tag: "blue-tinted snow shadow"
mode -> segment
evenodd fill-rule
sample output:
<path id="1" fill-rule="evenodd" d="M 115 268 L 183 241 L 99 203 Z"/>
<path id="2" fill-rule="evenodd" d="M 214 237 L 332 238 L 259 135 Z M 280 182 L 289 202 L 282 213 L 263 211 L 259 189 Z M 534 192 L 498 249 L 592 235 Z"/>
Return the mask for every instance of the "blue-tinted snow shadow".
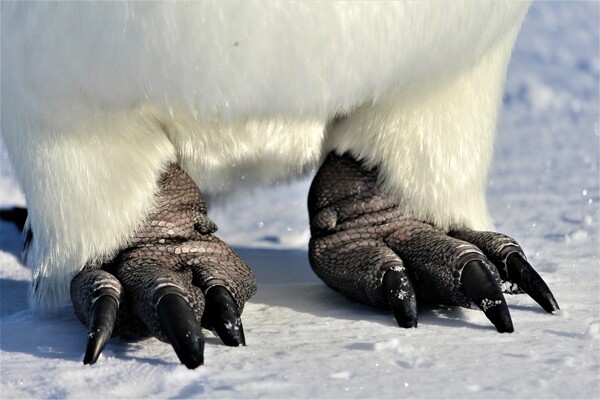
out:
<path id="1" fill-rule="evenodd" d="M 18 280 L 5 278 L 0 280 L 0 317 L 4 317 L 27 309 L 27 305 L 26 298 L 29 285 L 29 281 L 25 280 Z"/>
<path id="2" fill-rule="evenodd" d="M 3 352 L 12 353 L 25 353 L 37 358 L 50 359 L 82 363 L 87 339 L 86 331 L 83 325 L 72 315 L 64 315 L 51 319 L 35 318 L 27 310 L 0 319 L 0 348 Z M 140 356 L 138 350 L 144 346 L 144 339 L 128 340 L 114 338 L 109 341 L 102 354 L 121 360 L 134 360 L 154 365 L 165 365 L 173 363 L 161 359 Z"/>
<path id="3" fill-rule="evenodd" d="M 85 347 L 85 331 L 78 321 L 73 316 L 62 315 L 49 319 L 35 317 L 26 309 L 0 318 L 0 349 L 6 353 L 15 352 L 29 354 L 35 357 L 68 360 L 81 360 L 82 354 Z"/>
<path id="4" fill-rule="evenodd" d="M 325 285 L 315 274 L 309 266 L 307 250 L 257 248 L 235 247 L 236 251 L 251 268 L 257 280 L 258 290 L 250 302 L 269 306 L 284 307 L 299 312 L 312 314 L 319 317 L 331 317 L 354 320 L 370 320 L 388 325 L 390 314 L 376 308 L 354 302 Z"/>
<path id="5" fill-rule="evenodd" d="M 33 316 L 24 303 L 22 310 L 7 315 L 3 315 L 0 319 L 0 350 L 9 353 L 22 353 L 31 355 L 37 358 L 54 359 L 82 363 L 83 357 L 87 342 L 86 328 L 77 320 L 70 308 L 63 310 L 60 315 L 47 318 Z M 145 337 L 131 336 L 127 338 L 112 338 L 105 347 L 103 354 L 115 358 L 123 360 L 134 360 L 154 365 L 165 365 L 173 363 L 162 359 L 139 356 L 139 349 L 144 347 Z M 27 292 L 27 282 L 2 279 L 0 283 L 2 287 L 2 296 L 5 296 L 5 288 L 23 295 Z"/>
<path id="6" fill-rule="evenodd" d="M 27 293 L 30 282 L 26 280 L 17 280 L 3 277 L 0 281 L 0 349 L 5 352 L 18 352 L 32 355 L 36 357 L 69 360 L 81 360 L 86 338 L 85 329 L 75 318 L 72 312 L 66 311 L 50 318 L 42 318 L 33 316 L 27 306 Z"/>
<path id="7" fill-rule="evenodd" d="M 548 315 L 549 313 L 545 311 L 542 307 L 537 304 L 528 305 L 516 304 L 511 304 L 510 299 L 511 298 L 506 295 L 504 296 L 507 297 L 508 305 L 510 310 L 514 310 L 525 311 L 542 315 Z M 529 296 L 526 294 L 519 294 L 522 296 Z"/>
<path id="8" fill-rule="evenodd" d="M 309 313 L 319 317 L 330 317 L 356 321 L 365 320 L 387 326 L 398 326 L 391 312 L 352 301 L 341 294 L 326 286 L 315 274 L 309 265 L 307 250 L 289 250 L 236 247 L 236 251 L 248 264 L 256 276 L 258 287 L 257 294 L 249 301 L 254 303 L 288 308 L 298 312 Z M 468 321 L 461 307 L 450 307 L 431 304 L 418 304 L 419 324 L 455 327 L 469 327 L 480 330 L 495 329 L 491 323 L 487 326 Z"/>
<path id="9" fill-rule="evenodd" d="M 0 220 L 0 250 L 11 254 L 18 258 L 20 258 L 21 251 L 22 247 L 22 236 L 20 230 L 11 222 Z"/>
<path id="10" fill-rule="evenodd" d="M 25 279 L 2 278 L 0 282 L 0 350 L 7 352 L 17 352 L 30 354 L 36 357 L 79 360 L 85 345 L 85 331 L 72 313 L 66 313 L 48 319 L 36 317 L 29 311 L 27 303 L 27 292 L 31 281 Z M 22 246 L 22 236 L 20 231 L 12 222 L 0 221 L 0 251 L 10 254 L 19 260 Z"/>
<path id="11" fill-rule="evenodd" d="M 29 280 L 23 280 L 4 278 L 0 280 L 0 350 L 8 352 L 17 352 L 30 354 L 36 357 L 77 361 L 81 362 L 85 348 L 87 337 L 85 327 L 76 319 L 72 310 L 68 308 L 58 316 L 44 318 L 33 316 L 28 309 L 27 300 L 27 292 L 30 284 Z M 113 357 L 123 359 L 133 359 L 149 363 L 158 364 L 166 363 L 161 360 L 140 357 L 136 355 L 134 349 L 143 345 L 138 343 L 139 339 L 122 340 L 114 337 L 107 345 L 105 351 L 110 353 Z M 0 220 L 0 251 L 8 253 L 20 259 L 22 244 L 22 236 L 21 232 L 14 223 Z"/>
<path id="12" fill-rule="evenodd" d="M 27 307 L 26 300 L 27 292 L 29 285 L 29 281 L 25 279 L 4 278 L 0 280 L 0 318 L 26 309 Z M 20 231 L 12 222 L 0 221 L 0 251 L 13 255 L 18 261 L 20 258 L 22 240 Z M 1 268 L 8 268 L 4 264 Z"/>
<path id="13" fill-rule="evenodd" d="M 235 248 L 241 257 L 250 265 L 257 279 L 259 290 L 252 302 L 270 306 L 285 307 L 299 312 L 312 314 L 319 317 L 329 317 L 356 321 L 365 320 L 387 326 L 396 326 L 392 313 L 372 307 L 356 303 L 324 285 L 308 265 L 307 251 L 247 248 Z M 24 280 L 0 279 L 0 350 L 8 352 L 18 352 L 30 354 L 36 357 L 69 360 L 80 362 L 86 345 L 86 330 L 68 309 L 59 317 L 46 319 L 34 317 L 27 311 L 26 296 L 29 282 Z M 490 327 L 474 324 L 465 319 L 460 307 L 419 306 L 420 324 L 448 326 L 452 327 L 467 326 L 477 329 L 489 329 Z M 134 359 L 153 364 L 168 363 L 159 359 L 140 357 L 136 350 L 145 345 L 143 340 L 129 338 L 125 339 L 112 339 L 108 344 L 105 351 L 113 357 L 121 359 Z M 220 345 L 219 340 L 208 337 L 207 342 Z"/>

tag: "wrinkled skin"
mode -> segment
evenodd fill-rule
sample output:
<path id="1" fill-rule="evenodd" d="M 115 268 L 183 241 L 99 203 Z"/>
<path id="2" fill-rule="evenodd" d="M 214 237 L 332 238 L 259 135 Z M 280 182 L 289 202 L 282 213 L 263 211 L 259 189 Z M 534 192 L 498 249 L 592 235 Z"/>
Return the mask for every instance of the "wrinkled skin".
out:
<path id="1" fill-rule="evenodd" d="M 483 311 L 499 332 L 513 332 L 513 325 L 503 293 L 527 293 L 548 312 L 558 310 L 559 306 L 543 280 L 528 263 L 520 246 L 512 239 L 499 233 L 474 231 L 465 229 L 447 232 L 403 214 L 403 210 L 379 189 L 376 169 L 368 169 L 348 154 L 339 156 L 332 153 L 326 159 L 312 182 L 308 202 L 312 237 L 309 246 L 309 260 L 314 271 L 326 284 L 354 300 L 381 308 L 392 310 L 399 326 L 409 328 L 418 326 L 417 301 L 469 307 L 473 302 Z M 232 346 L 246 345 L 240 317 L 245 303 L 255 293 L 256 285 L 252 272 L 230 247 L 213 235 L 217 227 L 207 216 L 205 203 L 194 182 L 177 165 L 171 164 L 160 178 L 157 209 L 128 246 L 106 264 L 85 266 L 71 281 L 71 295 L 76 315 L 89 330 L 84 364 L 94 364 L 111 336 L 127 333 L 150 334 L 172 345 L 181 362 L 189 368 L 195 368 L 203 363 L 204 342 L 201 326 L 216 331 L 225 344 Z M 12 210 L 0 215 L 3 219 L 19 221 L 23 210 Z"/>
<path id="2" fill-rule="evenodd" d="M 206 216 L 206 205 L 194 181 L 173 163 L 161 177 L 158 209 L 149 218 L 144 228 L 137 233 L 131 244 L 111 261 L 98 267 L 87 266 L 72 279 L 71 286 L 71 297 L 77 316 L 90 330 L 84 363 L 94 363 L 111 335 L 128 332 L 147 333 L 172 344 L 181 362 L 191 369 L 203 363 L 203 338 L 200 325 L 217 332 L 225 344 L 233 346 L 244 345 L 245 340 L 240 316 L 245 303 L 256 291 L 255 279 L 248 267 L 230 247 L 213 235 L 218 227 Z"/>
<path id="3" fill-rule="evenodd" d="M 309 245 L 309 257 L 312 268 L 325 283 L 356 301 L 392 310 L 401 327 L 417 327 L 417 300 L 468 307 L 473 302 L 482 309 L 499 332 L 513 332 L 510 314 L 500 286 L 511 292 L 526 291 L 548 312 L 558 310 L 558 305 L 545 283 L 527 262 L 520 246 L 512 239 L 499 233 L 464 230 L 445 232 L 427 223 L 405 216 L 402 209 L 379 189 L 376 169 L 367 169 L 349 155 L 338 156 L 332 153 L 327 158 L 312 183 L 308 201 L 312 236 Z"/>

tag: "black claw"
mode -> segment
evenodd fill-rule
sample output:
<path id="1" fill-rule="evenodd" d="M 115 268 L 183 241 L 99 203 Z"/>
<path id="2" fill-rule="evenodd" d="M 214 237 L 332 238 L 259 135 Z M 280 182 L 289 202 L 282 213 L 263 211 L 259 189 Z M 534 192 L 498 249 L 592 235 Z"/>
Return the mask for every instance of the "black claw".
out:
<path id="1" fill-rule="evenodd" d="M 461 275 L 461 281 L 465 294 L 484 312 L 486 316 L 494 325 L 499 332 L 503 333 L 508 332 L 513 332 L 514 330 L 509 310 L 501 290 L 498 284 L 489 270 L 480 260 L 474 260 L 467 263 L 464 268 Z"/>
<path id="2" fill-rule="evenodd" d="M 242 322 L 237 310 L 237 306 L 230 292 L 224 286 L 214 286 L 207 291 L 206 296 L 206 305 L 204 314 L 205 324 L 215 330 L 225 345 L 236 347 L 242 345 L 246 345 L 244 332 Z"/>
<path id="3" fill-rule="evenodd" d="M 525 259 L 519 252 L 513 252 L 507 257 L 506 262 L 510 280 L 517 284 L 520 287 L 542 307 L 545 311 L 550 312 L 559 310 L 559 306 L 553 295 L 548 287 L 541 277 Z"/>
<path id="4" fill-rule="evenodd" d="M 180 361 L 189 369 L 193 369 L 203 364 L 203 360 L 204 340 L 200 325 L 193 310 L 185 299 L 178 294 L 170 293 L 163 296 L 158 303 L 157 308 L 157 312 L 161 328 L 168 338 Z"/>
<path id="5" fill-rule="evenodd" d="M 118 302 L 113 296 L 107 295 L 103 295 L 94 302 L 92 309 L 89 327 L 88 341 L 83 362 L 85 364 L 94 364 L 111 336 L 117 320 L 118 308 Z"/>
<path id="6" fill-rule="evenodd" d="M 390 269 L 385 274 L 383 280 L 383 288 L 385 296 L 393 311 L 396 320 L 399 326 L 405 328 L 410 328 L 417 327 L 418 323 L 416 297 L 411 284 L 403 270 L 398 270 Z"/>

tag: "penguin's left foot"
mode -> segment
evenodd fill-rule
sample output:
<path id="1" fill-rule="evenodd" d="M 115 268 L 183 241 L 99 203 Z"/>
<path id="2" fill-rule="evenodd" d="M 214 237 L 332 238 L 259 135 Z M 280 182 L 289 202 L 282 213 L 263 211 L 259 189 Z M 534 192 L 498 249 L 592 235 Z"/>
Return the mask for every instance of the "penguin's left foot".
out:
<path id="1" fill-rule="evenodd" d="M 331 153 L 319 170 L 312 184 L 309 196 L 309 210 L 312 235 L 309 246 L 309 257 L 312 268 L 325 283 L 354 300 L 379 307 L 392 310 L 399 325 L 406 328 L 417 327 L 417 301 L 469 307 L 473 302 L 481 309 L 499 332 L 513 332 L 513 324 L 503 293 L 527 292 L 547 312 L 558 310 L 558 305 L 547 285 L 527 261 L 524 252 L 514 239 L 498 233 L 473 231 L 465 229 L 446 232 L 426 223 L 404 215 L 403 210 L 379 189 L 376 169 L 367 169 L 350 155 L 338 156 Z"/>
<path id="2" fill-rule="evenodd" d="M 161 177 L 157 209 L 149 218 L 144 227 L 137 232 L 132 242 L 109 262 L 99 265 L 87 265 L 71 280 L 71 297 L 76 315 L 88 329 L 88 343 L 84 358 L 84 364 L 94 364 L 111 336 L 128 333 L 149 334 L 171 344 L 180 361 L 189 368 L 195 368 L 203 363 L 204 340 L 201 327 L 215 330 L 225 345 L 232 346 L 245 345 L 244 331 L 240 317 L 245 303 L 256 291 L 255 279 L 249 268 L 229 246 L 213 235 L 217 227 L 207 216 L 205 203 L 200 192 L 190 177 L 176 165 L 172 163 Z"/>

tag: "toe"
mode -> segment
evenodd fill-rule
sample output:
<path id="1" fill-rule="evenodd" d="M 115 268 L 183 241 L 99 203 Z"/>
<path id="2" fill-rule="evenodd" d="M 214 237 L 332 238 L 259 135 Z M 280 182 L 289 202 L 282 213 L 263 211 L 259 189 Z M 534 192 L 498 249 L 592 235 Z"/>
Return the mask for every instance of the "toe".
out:
<path id="1" fill-rule="evenodd" d="M 383 289 L 383 276 L 391 269 L 403 267 L 402 260 L 383 242 L 367 230 L 357 229 L 350 231 L 346 231 L 319 238 L 312 238 L 309 245 L 309 261 L 314 272 L 328 285 L 355 301 L 388 309 L 391 307 L 390 299 L 394 299 L 394 294 L 399 287 L 391 284 L 400 281 L 394 273 L 388 277 L 388 290 Z M 394 304 L 399 306 L 400 301 L 394 301 Z"/>
<path id="2" fill-rule="evenodd" d="M 231 247 L 217 238 L 213 237 L 204 237 L 202 242 L 189 242 L 192 248 L 202 250 L 188 253 L 185 257 L 186 263 L 191 269 L 193 276 L 193 285 L 203 291 L 206 301 L 206 305 L 201 324 L 208 329 L 215 330 L 225 345 L 232 346 L 246 345 L 241 316 L 245 302 L 256 292 L 256 281 L 250 269 Z"/>
<path id="3" fill-rule="evenodd" d="M 225 345 L 234 347 L 246 345 L 245 337 L 242 322 L 240 316 L 237 311 L 238 307 L 231 293 L 224 286 L 214 286 L 207 291 L 206 296 L 206 306 L 202 321 L 204 326 L 214 329 L 217 333 Z"/>
<path id="4" fill-rule="evenodd" d="M 508 256 L 506 262 L 510 280 L 518 285 L 546 311 L 551 312 L 559 310 L 559 306 L 550 290 L 544 281 L 525 259 L 521 254 L 515 252 Z"/>
<path id="5" fill-rule="evenodd" d="M 88 342 L 83 362 L 85 364 L 94 364 L 111 336 L 116 324 L 118 311 L 118 302 L 113 296 L 107 295 L 103 295 L 94 302 L 91 314 L 89 327 Z"/>
<path id="6" fill-rule="evenodd" d="M 156 307 L 159 323 L 162 330 L 171 344 L 180 361 L 189 369 L 193 369 L 203 364 L 204 338 L 201 330 L 201 326 L 194 311 L 187 302 L 181 295 L 168 291 L 160 299 Z"/>
<path id="7" fill-rule="evenodd" d="M 559 306 L 548 286 L 527 260 L 524 252 L 521 247 L 515 240 L 508 236 L 494 232 L 484 232 L 469 230 L 459 230 L 449 233 L 454 237 L 467 241 L 479 247 L 489 259 L 497 268 L 500 274 L 501 279 L 517 285 L 520 290 L 517 293 L 525 292 L 537 302 L 545 311 L 550 312 L 558 310 Z"/>
<path id="8" fill-rule="evenodd" d="M 480 260 L 474 260 L 468 262 L 464 267 L 461 276 L 461 281 L 464 292 L 485 314 L 489 320 L 493 323 L 497 330 L 502 333 L 514 331 L 513 325 L 508 307 L 501 290 L 485 263 Z"/>
<path id="9" fill-rule="evenodd" d="M 202 335 L 200 322 L 204 307 L 204 296 L 201 290 L 191 285 L 192 277 L 191 271 L 185 269 L 181 270 L 168 269 L 174 261 L 163 254 L 160 260 L 141 257 L 133 251 L 119 266 L 117 275 L 128 295 L 129 306 L 131 313 L 139 319 L 153 336 L 172 345 L 181 362 L 189 368 L 194 368 L 202 363 L 204 343 Z"/>
<path id="10" fill-rule="evenodd" d="M 383 290 L 388 301 L 391 307 L 397 322 L 400 327 L 407 328 L 417 327 L 418 324 L 416 296 L 406 272 L 406 270 L 403 265 L 396 265 L 389 269 L 385 274 L 383 280 Z"/>
<path id="11" fill-rule="evenodd" d="M 499 332 L 513 332 L 513 326 L 508 308 L 499 284 L 499 275 L 497 270 L 487 259 L 480 249 L 473 245 L 446 235 L 433 227 L 410 219 L 388 237 L 388 243 L 401 257 L 415 279 L 418 291 L 424 299 L 445 304 L 468 306 L 473 302 L 483 311 Z"/>
<path id="12" fill-rule="evenodd" d="M 95 363 L 109 339 L 116 330 L 123 289 L 120 283 L 115 276 L 99 268 L 86 267 L 71 280 L 71 297 L 75 312 L 82 323 L 88 327 L 88 341 L 84 358 L 84 364 L 91 364 Z"/>

